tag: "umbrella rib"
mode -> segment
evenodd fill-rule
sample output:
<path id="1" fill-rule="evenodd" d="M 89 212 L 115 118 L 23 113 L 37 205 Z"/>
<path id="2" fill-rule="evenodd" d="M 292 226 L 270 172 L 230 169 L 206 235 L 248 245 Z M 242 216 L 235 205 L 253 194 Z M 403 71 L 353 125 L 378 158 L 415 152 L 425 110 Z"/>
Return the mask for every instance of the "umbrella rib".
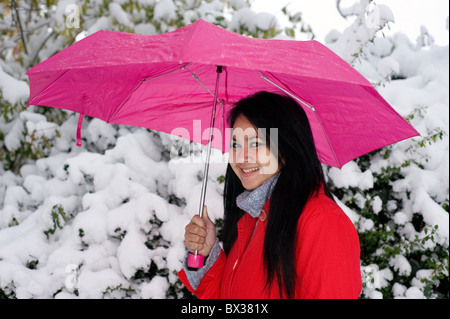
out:
<path id="1" fill-rule="evenodd" d="M 128 95 L 116 109 L 107 122 L 110 123 L 110 122 L 120 110 L 123 106 L 128 100 L 131 96 L 138 88 L 142 83 L 147 81 L 150 80 L 156 79 L 160 77 L 174 73 L 185 69 L 189 64 L 190 63 L 186 63 L 186 64 L 179 68 L 174 70 L 169 71 L 165 73 L 152 77 L 149 76 L 147 77 L 142 78 L 139 82 Z"/>
<path id="2" fill-rule="evenodd" d="M 341 166 L 340 162 L 336 154 L 332 144 L 327 133 L 322 121 L 314 106 L 304 101 L 275 83 L 267 78 L 261 71 L 258 71 L 260 77 L 268 82 L 281 90 L 285 93 L 313 111 L 315 115 L 318 120 L 323 132 L 326 137 L 329 146 L 333 154 L 333 156 L 339 168 Z"/>
<path id="3" fill-rule="evenodd" d="M 224 106 L 223 101 L 215 97 L 215 96 L 200 80 L 197 75 L 188 69 L 191 73 L 194 79 L 216 100 L 221 105 L 222 109 L 222 129 L 226 128 L 225 127 L 224 120 Z M 225 134 L 221 134 L 223 135 L 222 145 L 225 145 L 225 139 L 224 141 Z"/>
<path id="4" fill-rule="evenodd" d="M 338 158 L 332 145 L 328 135 L 325 129 L 321 119 L 315 109 L 314 108 L 314 112 L 318 120 L 323 131 L 325 135 L 329 146 L 333 154 L 335 160 L 339 168 L 342 167 Z"/>
<path id="5" fill-rule="evenodd" d="M 57 81 L 69 71 L 69 69 L 67 69 L 59 76 L 54 80 L 43 90 L 38 94 L 31 99 L 33 100 L 29 100 L 27 104 L 25 105 L 32 105 L 31 103 L 43 93 L 46 91 Z"/>
<path id="6" fill-rule="evenodd" d="M 289 95 L 291 97 L 295 99 L 303 105 L 312 110 L 315 112 L 315 110 L 314 106 L 313 106 L 299 98 L 293 94 L 283 88 L 267 78 L 261 71 L 257 71 L 260 75 L 260 77 L 276 87 L 281 90 L 285 93 Z"/>
<path id="7" fill-rule="evenodd" d="M 181 71 L 187 69 L 188 69 L 189 65 L 191 65 L 191 63 L 185 63 L 184 65 L 179 68 L 167 72 L 153 77 L 149 76 L 142 79 L 143 82 L 149 80 L 157 79 L 157 78 Z"/>
<path id="8" fill-rule="evenodd" d="M 201 82 L 199 78 L 193 71 L 189 70 L 189 68 L 185 68 L 191 73 L 193 77 L 217 102 L 221 105 L 222 109 L 222 130 L 226 129 L 225 128 L 224 117 L 224 106 L 223 101 L 222 101 L 214 96 L 216 95 L 214 94 L 207 88 L 205 84 Z M 222 139 L 222 145 L 225 145 L 225 134 L 222 134 L 223 138 Z"/>
<path id="9" fill-rule="evenodd" d="M 139 82 L 128 95 L 116 109 L 107 122 L 110 123 L 112 119 L 119 111 L 128 100 L 131 96 L 137 89 L 145 80 L 145 78 L 140 80 Z"/>
<path id="10" fill-rule="evenodd" d="M 209 93 L 213 98 L 215 97 L 214 93 L 213 93 L 208 89 L 204 83 L 202 83 L 197 75 L 191 71 L 190 71 L 194 79 Z M 223 108 L 223 102 L 221 100 L 217 99 L 217 100 Z"/>

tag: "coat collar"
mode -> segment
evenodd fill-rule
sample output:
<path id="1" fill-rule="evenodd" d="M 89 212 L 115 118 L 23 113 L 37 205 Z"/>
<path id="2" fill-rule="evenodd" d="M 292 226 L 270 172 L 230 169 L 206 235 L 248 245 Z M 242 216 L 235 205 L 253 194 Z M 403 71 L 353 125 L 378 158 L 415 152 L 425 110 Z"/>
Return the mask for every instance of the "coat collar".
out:
<path id="1" fill-rule="evenodd" d="M 264 183 L 253 191 L 246 190 L 236 198 L 236 203 L 238 207 L 249 214 L 252 218 L 258 218 L 261 212 L 266 205 L 271 196 L 279 176 L 279 173 L 271 177 Z"/>

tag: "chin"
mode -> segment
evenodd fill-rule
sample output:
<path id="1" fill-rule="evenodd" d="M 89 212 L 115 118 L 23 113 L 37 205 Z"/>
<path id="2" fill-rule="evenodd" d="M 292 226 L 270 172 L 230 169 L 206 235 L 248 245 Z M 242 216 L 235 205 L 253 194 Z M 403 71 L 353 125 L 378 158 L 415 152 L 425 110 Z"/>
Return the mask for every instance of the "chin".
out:
<path id="1" fill-rule="evenodd" d="M 246 190 L 250 190 L 250 191 L 255 189 L 262 185 L 262 184 L 266 181 L 262 179 L 248 180 L 244 179 L 246 178 L 242 178 L 240 179 L 243 186 Z"/>
<path id="2" fill-rule="evenodd" d="M 252 185 L 248 185 L 243 183 L 243 186 L 246 190 L 251 191 L 256 189 L 257 187 L 258 189 L 259 184 L 258 186 Z"/>

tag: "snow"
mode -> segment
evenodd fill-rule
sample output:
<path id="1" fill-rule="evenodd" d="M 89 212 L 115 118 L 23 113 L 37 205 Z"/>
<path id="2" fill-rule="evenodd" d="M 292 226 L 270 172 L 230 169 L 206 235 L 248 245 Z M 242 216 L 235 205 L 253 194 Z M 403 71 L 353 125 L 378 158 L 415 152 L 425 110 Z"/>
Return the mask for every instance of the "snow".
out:
<path id="1" fill-rule="evenodd" d="M 132 24 L 129 20 L 127 13 L 122 9 L 121 5 L 117 3 L 112 2 L 109 4 L 109 8 L 111 16 L 111 17 L 117 20 L 117 22 L 126 26 L 131 26 Z"/>
<path id="2" fill-rule="evenodd" d="M 156 29 L 154 25 L 149 23 L 142 23 L 135 26 L 135 32 L 138 34 L 145 34 L 149 35 L 156 34 Z"/>
<path id="3" fill-rule="evenodd" d="M 407 215 L 402 212 L 397 212 L 394 216 L 393 221 L 398 225 L 405 225 L 408 220 L 409 220 Z"/>
<path id="4" fill-rule="evenodd" d="M 22 143 L 37 144 L 31 137 L 51 140 L 53 145 L 49 156 L 28 162 L 17 172 L 0 169 L 0 289 L 11 286 L 17 298 L 167 298 L 167 291 L 176 281 L 176 274 L 185 255 L 184 240 L 184 225 L 198 212 L 203 168 L 200 154 L 179 158 L 169 157 L 171 138 L 164 134 L 156 135 L 144 129 L 115 126 L 94 118 L 83 125 L 83 147 L 74 147 L 77 117 L 70 113 L 62 126 L 48 122 L 46 117 L 30 107 L 12 121 L 0 121 L 0 132 L 7 132 L 2 142 L 9 151 L 17 150 Z M 372 11 L 379 19 L 363 17 L 374 25 L 346 21 L 347 28 L 342 31 L 328 29 L 325 43 L 376 85 L 381 95 L 404 117 L 414 116 L 409 120 L 422 136 L 393 145 L 388 158 L 375 157 L 364 171 L 353 160 L 341 169 L 329 168 L 326 176 L 337 188 L 366 190 L 373 189 L 376 175 L 388 168 L 401 165 L 407 161 L 420 164 L 402 167 L 403 178 L 389 182 L 404 207 L 398 208 L 395 200 L 387 203 L 387 210 L 393 213 L 393 226 L 398 226 L 400 235 L 409 240 L 426 239 L 425 229 L 417 231 L 412 223 L 414 215 L 420 215 L 427 225 L 439 225 L 434 242 L 427 240 L 424 245 L 432 250 L 437 244 L 449 248 L 449 213 L 439 204 L 449 199 L 449 47 L 437 45 L 429 28 L 421 27 L 419 36 L 413 39 L 402 33 L 377 37 L 371 42 L 375 29 L 397 19 L 395 10 L 381 4 Z M 368 268 L 377 279 L 363 291 L 366 298 L 383 299 L 380 289 L 388 286 L 397 275 L 410 276 L 414 267 L 403 254 L 398 254 L 389 259 L 389 269 Z M 206 202 L 210 218 L 215 221 L 223 217 L 223 183 L 219 181 L 226 171 L 225 156 L 215 151 L 210 169 Z M 272 11 L 256 12 L 247 7 L 244 0 L 229 1 L 237 10 L 230 19 L 229 30 L 238 30 L 240 25 L 267 30 L 274 26 L 276 13 Z M 346 207 L 345 200 L 351 200 L 362 210 L 370 199 L 370 207 L 376 215 L 383 211 L 383 202 L 379 195 L 368 198 L 356 192 L 352 197 L 336 200 L 361 233 L 375 231 L 375 221 L 360 215 L 358 210 Z M 29 88 L 27 83 L 12 76 L 0 64 L 0 91 L 4 100 L 12 105 L 28 99 Z M 423 291 L 424 281 L 434 277 L 431 269 L 420 269 L 411 280 L 411 288 L 396 282 L 391 290 L 394 298 L 425 298 Z M 83 36 L 112 26 L 112 18 L 127 27 L 133 24 L 118 2 L 110 2 L 109 9 L 111 16 L 99 18 L 89 26 Z M 138 0 L 142 6 L 155 5 L 154 18 L 168 23 L 177 19 L 177 7 L 172 0 Z M 222 14 L 223 2 L 213 1 L 184 14 L 184 21 L 199 18 L 212 19 Z M 342 9 L 345 15 L 364 15 L 364 0 Z M 145 35 L 158 32 L 153 24 L 142 23 L 136 26 L 136 31 Z M 443 133 L 434 143 L 424 142 L 424 147 L 418 147 L 417 143 L 437 132 Z M 354 59 L 354 55 L 364 44 L 363 59 Z M 58 214 L 58 206 L 63 210 L 64 216 Z M 63 12 L 64 7 L 59 4 L 57 10 Z M 196 1 L 189 2 L 193 8 Z M 147 276 L 145 280 L 136 275 Z"/>
<path id="5" fill-rule="evenodd" d="M 162 0 L 158 2 L 157 2 L 154 9 L 154 14 L 156 19 L 160 20 L 164 20 L 168 22 L 177 18 L 176 11 L 176 7 L 172 0 Z"/>
<path id="6" fill-rule="evenodd" d="M 18 121 L 14 123 L 13 123 L 12 127 L 9 132 L 5 137 L 5 140 L 4 140 L 6 148 L 11 151 L 16 149 L 20 147 L 20 145 L 23 140 L 23 124 Z"/>
<path id="7" fill-rule="evenodd" d="M 422 291 L 417 287 L 410 287 L 405 293 L 406 298 L 409 299 L 425 299 L 425 297 Z"/>
<path id="8" fill-rule="evenodd" d="M 374 213 L 377 214 L 382 210 L 382 201 L 380 197 L 379 196 L 375 196 L 372 201 L 371 204 L 372 208 Z"/>
<path id="9" fill-rule="evenodd" d="M 328 175 L 333 182 L 337 187 L 342 188 L 356 187 L 362 189 L 369 189 L 373 187 L 373 176 L 371 171 L 369 170 L 362 172 L 358 165 L 354 162 L 349 162 L 340 169 L 335 168 L 331 168 L 328 173 Z"/>
<path id="10" fill-rule="evenodd" d="M 258 13 L 254 16 L 253 21 L 256 27 L 262 30 L 266 31 L 270 29 L 276 25 L 276 21 L 275 16 L 269 13 L 265 12 L 260 12 L 262 13 Z"/>
<path id="11" fill-rule="evenodd" d="M 245 0 L 229 0 L 228 2 L 236 9 L 240 9 L 244 7 L 245 5 Z"/>
<path id="12" fill-rule="evenodd" d="M 381 77 L 384 78 L 388 78 L 392 76 L 392 75 L 396 75 L 400 73 L 400 66 L 398 62 L 394 59 L 391 57 L 388 57 L 381 59 L 379 63 L 378 62 L 377 70 Z"/>
<path id="13" fill-rule="evenodd" d="M 374 222 L 370 219 L 367 219 L 363 217 L 362 217 L 358 220 L 359 230 L 361 232 L 366 232 L 372 230 L 374 226 Z"/>
<path id="14" fill-rule="evenodd" d="M 411 274 L 412 268 L 410 264 L 406 258 L 402 255 L 396 255 L 392 260 L 391 258 L 390 265 L 402 276 L 408 276 Z"/>
<path id="15" fill-rule="evenodd" d="M 26 82 L 18 80 L 10 75 L 3 71 L 3 70 L 0 64 L 0 89 L 4 98 L 12 104 L 19 102 L 20 100 L 24 100 L 28 98 L 29 94 L 28 86 Z"/>
<path id="16" fill-rule="evenodd" d="M 165 297 L 165 291 L 169 288 L 169 284 L 167 280 L 163 277 L 159 276 L 155 276 L 150 282 L 151 283 L 145 284 L 142 288 L 142 297 L 146 299 L 161 299 Z"/>

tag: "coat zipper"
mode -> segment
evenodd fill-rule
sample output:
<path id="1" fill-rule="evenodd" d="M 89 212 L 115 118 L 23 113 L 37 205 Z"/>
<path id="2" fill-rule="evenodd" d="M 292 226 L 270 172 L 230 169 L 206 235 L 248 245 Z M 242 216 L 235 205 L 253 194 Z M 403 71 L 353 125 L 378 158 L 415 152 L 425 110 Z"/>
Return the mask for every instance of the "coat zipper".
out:
<path id="1" fill-rule="evenodd" d="M 229 296 L 231 296 L 232 285 L 233 285 L 235 275 L 236 271 L 238 265 L 240 260 L 240 256 L 239 255 L 235 262 L 232 269 L 232 276 L 230 284 L 229 292 Z M 256 221 L 252 234 L 241 256 L 242 257 L 245 253 L 250 244 L 251 241 L 256 231 L 257 225 L 258 225 L 259 217 Z"/>

